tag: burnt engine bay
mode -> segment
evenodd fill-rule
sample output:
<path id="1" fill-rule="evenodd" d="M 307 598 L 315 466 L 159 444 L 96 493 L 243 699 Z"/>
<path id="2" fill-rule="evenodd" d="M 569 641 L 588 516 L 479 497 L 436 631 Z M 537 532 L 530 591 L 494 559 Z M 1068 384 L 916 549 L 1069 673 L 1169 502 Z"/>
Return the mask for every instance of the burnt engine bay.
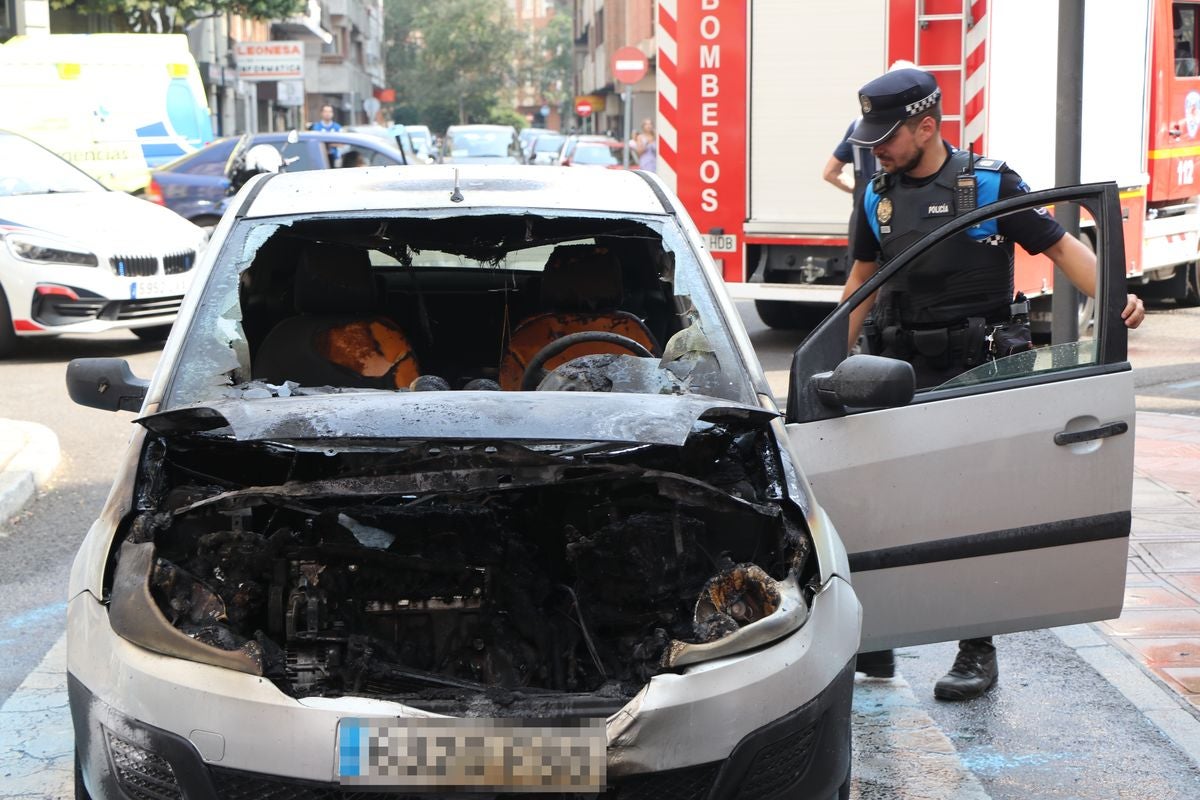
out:
<path id="1" fill-rule="evenodd" d="M 113 550 L 117 563 L 136 545 L 150 552 L 141 585 L 164 618 L 158 636 L 180 636 L 244 657 L 250 667 L 293 697 L 355 695 L 396 700 L 433 711 L 481 716 L 544 713 L 611 713 L 630 699 L 653 675 L 669 670 L 672 645 L 715 641 L 779 608 L 778 582 L 794 576 L 809 601 L 815 561 L 799 509 L 787 504 L 778 458 L 765 426 L 700 421 L 683 445 L 417 443 L 374 447 L 361 443 L 305 448 L 278 442 L 240 443 L 211 434 L 148 436 L 124 545 Z M 131 584 L 114 561 L 107 578 L 115 609 Z"/>

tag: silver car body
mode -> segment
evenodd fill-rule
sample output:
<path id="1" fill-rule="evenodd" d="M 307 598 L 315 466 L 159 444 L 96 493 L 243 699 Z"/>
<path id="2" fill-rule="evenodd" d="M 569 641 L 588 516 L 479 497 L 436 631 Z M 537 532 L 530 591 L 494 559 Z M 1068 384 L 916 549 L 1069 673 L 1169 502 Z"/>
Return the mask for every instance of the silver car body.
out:
<path id="1" fill-rule="evenodd" d="M 685 260 L 704 284 L 690 289 L 723 325 L 751 402 L 724 402 L 745 419 L 765 414 L 782 463 L 781 484 L 802 515 L 815 559 L 807 608 L 791 606 L 710 645 L 693 646 L 675 668 L 655 675 L 606 720 L 608 775 L 615 780 L 718 763 L 734 754 L 741 742 L 800 710 L 822 704 L 848 716 L 849 684 L 844 679 L 860 644 L 862 612 L 856 590 L 865 596 L 869 648 L 1098 618 L 1120 607 L 1125 539 L 1117 536 L 1091 543 L 1094 560 L 1080 561 L 1071 547 L 928 559 L 924 564 L 892 566 L 885 552 L 852 590 L 850 559 L 829 518 L 835 518 L 852 554 L 879 551 L 885 542 L 954 543 L 975 534 L 1069 518 L 1129 514 L 1132 437 L 1062 450 L 1048 469 L 1075 470 L 1077 461 L 1103 450 L 1075 480 L 1059 483 L 1016 473 L 1044 431 L 1095 415 L 1104 420 L 1133 414 L 1128 372 L 987 392 L 850 415 L 792 409 L 787 427 L 699 232 L 656 175 L 598 170 L 430 166 L 287 174 L 250 181 L 218 228 L 143 402 L 143 417 L 103 513 L 90 529 L 73 567 L 68 612 L 68 661 L 76 734 L 94 795 L 101 789 L 106 730 L 130 747 L 153 749 L 144 727 L 197 754 L 206 769 L 336 784 L 338 724 L 348 717 L 422 718 L 439 713 L 360 693 L 290 697 L 263 676 L 180 656 L 190 645 L 153 632 L 138 645 L 116 631 L 107 599 L 106 565 L 118 533 L 135 509 L 140 458 L 151 438 L 196 417 L 170 398 L 180 386 L 209 387 L 216 396 L 232 363 L 187 362 L 189 341 L 209 335 L 203 325 L 202 287 L 218 279 L 242 248 L 261 245 L 263 234 L 234 240 L 236 226 L 266 220 L 421 211 L 435 219 L 499 213 L 625 218 L 662 226 L 682 275 Z M 291 398 L 272 415 L 212 402 L 234 440 L 270 439 L 295 421 L 308 420 L 341 442 L 365 435 L 452 441 L 489 426 L 511 439 L 552 441 L 574 426 L 583 440 L 675 443 L 709 404 L 701 398 L 557 393 L 462 395 L 467 425 L 422 425 L 454 401 L 454 392 L 426 400 L 420 394 L 344 395 L 364 407 L 343 417 L 313 412 L 312 400 Z M 964 582 L 986 578 L 1003 588 L 985 590 L 982 603 L 963 599 Z M 824 744 L 827 762 L 848 770 L 848 739 Z M 975 480 L 998 481 L 997 495 L 983 501 L 963 488 Z M 909 493 L 942 486 L 945 505 L 931 504 Z M 1113 399 L 1085 412 L 1076 409 L 1094 401 L 1099 380 Z M 1003 433 L 979 430 L 980 417 L 1004 419 Z M 846 335 L 831 320 L 823 340 Z M 868 503 L 858 487 L 863 475 L 874 494 Z M 803 391 L 810 375 L 799 371 L 793 392 Z M 1015 503 L 1007 492 L 1023 492 L 1025 502 Z M 364 419 L 380 420 L 376 429 L 361 427 Z M 1012 416 L 1030 417 L 1025 429 Z"/>

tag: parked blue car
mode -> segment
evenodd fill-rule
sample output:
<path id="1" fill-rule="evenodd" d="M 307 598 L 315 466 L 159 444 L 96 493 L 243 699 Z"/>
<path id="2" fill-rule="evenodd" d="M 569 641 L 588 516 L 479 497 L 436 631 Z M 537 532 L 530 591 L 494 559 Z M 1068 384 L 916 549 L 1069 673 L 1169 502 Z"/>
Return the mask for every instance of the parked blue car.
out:
<path id="1" fill-rule="evenodd" d="M 215 141 L 198 151 L 180 158 L 151 171 L 151 180 L 141 195 L 145 199 L 167 207 L 199 226 L 211 230 L 224 212 L 228 197 L 230 158 L 240 137 L 226 137 Z M 288 172 L 349 166 L 370 166 L 412 164 L 414 157 L 410 142 L 404 141 L 404 150 L 381 137 L 363 134 L 310 132 L 291 132 L 296 141 L 289 141 L 289 132 L 260 133 L 252 136 L 249 145 L 267 144 L 277 147 L 287 166 Z"/>

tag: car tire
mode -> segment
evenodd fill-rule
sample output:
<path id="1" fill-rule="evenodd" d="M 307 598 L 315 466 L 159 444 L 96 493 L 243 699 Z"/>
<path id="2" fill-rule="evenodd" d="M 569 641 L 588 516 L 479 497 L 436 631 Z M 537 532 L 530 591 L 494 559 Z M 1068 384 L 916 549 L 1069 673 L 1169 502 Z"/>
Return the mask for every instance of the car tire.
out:
<path id="1" fill-rule="evenodd" d="M 1200 261 L 1196 261 L 1183 266 L 1187 272 L 1185 282 L 1184 292 L 1177 300 L 1177 306 L 1182 307 L 1193 307 L 1200 306 Z"/>
<path id="2" fill-rule="evenodd" d="M 201 228 L 205 231 L 206 239 L 211 238 L 212 233 L 220 220 L 220 216 L 208 215 L 193 218 L 189 221 Z"/>
<path id="3" fill-rule="evenodd" d="M 755 308 L 762 322 L 772 329 L 787 330 L 811 330 L 827 316 L 832 307 L 795 302 L 783 301 L 755 300 Z"/>
<path id="4" fill-rule="evenodd" d="M 0 358 L 7 357 L 15 350 L 18 338 L 14 329 L 9 304 L 3 289 L 0 289 Z"/>
<path id="5" fill-rule="evenodd" d="M 131 329 L 131 332 L 139 339 L 145 342 L 160 343 L 167 339 L 171 329 L 172 325 L 160 325 L 149 327 Z"/>
<path id="6" fill-rule="evenodd" d="M 90 795 L 83 780 L 82 775 L 78 752 L 76 752 L 74 758 L 74 796 L 75 800 L 92 800 Z"/>

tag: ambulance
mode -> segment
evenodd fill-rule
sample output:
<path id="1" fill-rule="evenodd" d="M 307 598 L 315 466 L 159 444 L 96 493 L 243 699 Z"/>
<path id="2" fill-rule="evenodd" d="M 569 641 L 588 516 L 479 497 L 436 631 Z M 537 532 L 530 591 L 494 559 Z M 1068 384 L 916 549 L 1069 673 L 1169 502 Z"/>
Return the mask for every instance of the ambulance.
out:
<path id="1" fill-rule="evenodd" d="M 836 4 L 787 0 L 663 0 L 658 4 L 657 67 L 658 173 L 675 189 L 708 241 L 733 296 L 754 300 L 762 320 L 773 327 L 811 329 L 838 302 L 850 264 L 846 252 L 850 197 L 821 180 L 824 165 L 858 113 L 857 89 L 901 59 L 933 73 L 943 93 L 943 135 L 953 145 L 1008 162 L 1035 191 L 1055 186 L 1059 4 L 1056 0 L 845 0 Z M 1127 276 L 1132 292 L 1189 305 L 1199 305 L 1200 178 L 1195 167 L 1200 148 L 1200 3 L 1177 0 L 1125 0 L 1086 4 L 1084 28 L 1081 182 L 1116 181 L 1121 189 Z M 1032 299 L 1035 330 L 1048 330 L 1054 268 L 1045 256 L 1030 257 L 1017 247 L 1016 286 Z M 1078 310 L 1085 321 L 1091 310 L 1085 297 Z M 1090 241 L 1087 218 L 1081 233 Z"/>
<path id="2" fill-rule="evenodd" d="M 135 191 L 147 185 L 150 168 L 195 151 L 214 139 L 211 118 L 198 68 L 183 34 L 56 34 L 14 37 L 0 47 L 0 104 L 3 128 L 27 136 L 67 159 L 111 189 Z"/>

